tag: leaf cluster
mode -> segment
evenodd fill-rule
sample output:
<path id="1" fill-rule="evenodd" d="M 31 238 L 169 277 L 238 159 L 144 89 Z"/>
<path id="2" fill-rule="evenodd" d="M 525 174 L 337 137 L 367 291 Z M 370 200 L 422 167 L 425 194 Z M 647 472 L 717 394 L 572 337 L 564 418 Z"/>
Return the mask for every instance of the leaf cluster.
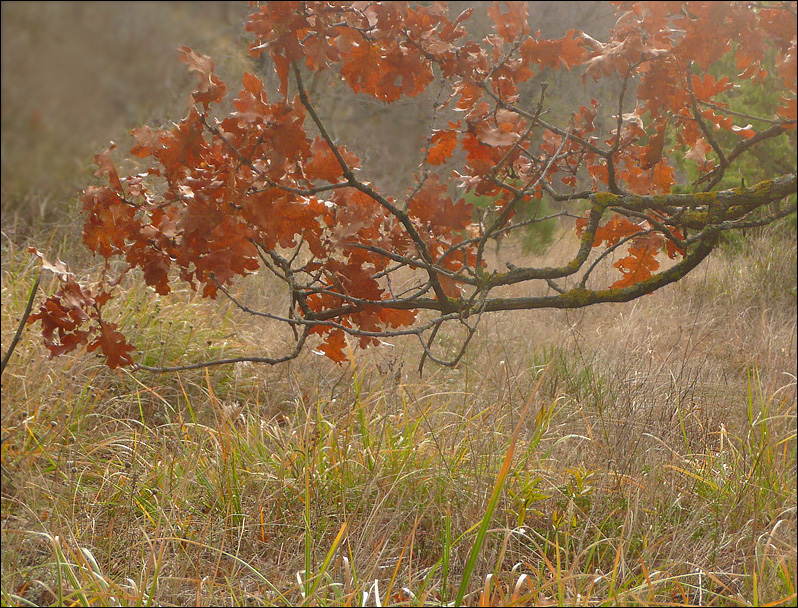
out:
<path id="1" fill-rule="evenodd" d="M 725 176 L 767 141 L 782 139 L 796 127 L 796 2 L 617 3 L 617 23 L 604 43 L 574 29 L 554 40 L 532 31 L 527 3 L 494 3 L 486 9 L 494 31 L 480 40 L 469 38 L 466 29 L 474 7 L 452 17 L 444 4 L 305 2 L 255 3 L 244 29 L 252 35 L 251 55 L 268 56 L 277 76 L 277 91 L 268 91 L 261 77 L 246 73 L 229 114 L 220 111 L 228 87 L 214 71 L 214 60 L 184 46 L 180 58 L 198 78 L 189 115 L 169 128 L 135 128 L 132 155 L 150 163 L 145 172 L 120 177 L 108 150 L 95 158 L 106 185 L 88 187 L 81 198 L 85 214 L 84 243 L 94 254 L 123 264 L 113 277 L 108 264 L 97 291 L 87 291 L 62 272 L 64 287 L 35 314 L 53 355 L 90 339 L 82 325 L 93 321 L 99 329 L 89 348 L 100 348 L 110 366 L 132 364 L 131 347 L 100 313 L 121 278 L 134 267 L 157 293 L 168 294 L 176 277 L 211 299 L 222 294 L 246 312 L 290 325 L 296 344 L 285 356 L 241 358 L 274 363 L 296 357 L 311 336 L 321 341 L 318 350 L 339 363 L 347 359 L 348 335 L 362 348 L 399 335 L 417 335 L 425 357 L 449 366 L 459 362 L 483 314 L 503 310 L 582 307 L 597 303 L 630 301 L 682 278 L 710 254 L 724 232 L 772 222 L 795 211 L 795 203 L 773 206 L 796 191 L 794 160 L 784 159 L 785 173 L 765 176 L 756 186 L 722 190 Z M 403 198 L 386 196 L 360 175 L 358 155 L 332 137 L 303 80 L 322 71 L 334 73 L 354 92 L 388 103 L 420 95 L 434 83 L 440 90 L 422 160 Z M 570 260 L 558 266 L 490 266 L 486 244 L 524 231 L 531 221 L 522 212 L 546 198 L 561 205 L 560 217 L 574 217 L 578 241 Z M 580 70 L 585 80 L 621 79 L 618 97 L 609 101 L 611 130 L 597 128 L 607 103 L 592 99 L 576 105 L 560 125 L 547 121 L 546 86 L 532 105 L 520 93 L 536 74 L 543 70 Z M 233 282 L 258 272 L 272 273 L 291 294 L 284 312 L 254 310 L 230 292 Z M 749 116 L 731 108 L 721 95 L 739 86 L 761 87 L 771 73 L 781 88 L 768 115 L 740 125 Z M 440 328 L 448 322 L 461 326 L 465 337 L 452 355 L 433 349 Z M 501 296 L 500 288 L 540 281 L 550 289 L 546 296 Z M 695 181 L 678 194 L 674 158 L 695 165 Z M 607 264 L 621 276 L 606 286 L 593 270 Z M 490 213 L 479 213 L 473 197 L 491 201 Z"/>

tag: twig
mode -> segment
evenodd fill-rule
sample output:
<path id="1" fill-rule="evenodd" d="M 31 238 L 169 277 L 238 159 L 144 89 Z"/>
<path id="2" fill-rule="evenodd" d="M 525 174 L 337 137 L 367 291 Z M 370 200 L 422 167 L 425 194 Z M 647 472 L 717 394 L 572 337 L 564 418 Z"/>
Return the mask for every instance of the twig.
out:
<path id="1" fill-rule="evenodd" d="M 40 282 L 40 276 L 37 275 L 36 280 L 31 290 L 25 311 L 20 321 L 18 328 L 9 348 L 7 352 L 3 357 L 0 369 L 0 376 L 2 375 L 10 358 L 18 343 L 27 320 L 32 310 L 33 304 Z"/>

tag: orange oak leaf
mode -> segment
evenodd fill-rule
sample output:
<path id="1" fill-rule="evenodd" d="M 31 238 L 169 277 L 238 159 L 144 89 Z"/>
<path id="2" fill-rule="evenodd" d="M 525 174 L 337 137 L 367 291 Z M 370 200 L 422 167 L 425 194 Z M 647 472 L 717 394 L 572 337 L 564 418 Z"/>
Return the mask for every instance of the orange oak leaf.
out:
<path id="1" fill-rule="evenodd" d="M 655 194 L 669 193 L 676 180 L 674 168 L 669 165 L 666 159 L 662 159 L 662 161 L 656 165 L 651 172 L 651 192 Z"/>
<path id="2" fill-rule="evenodd" d="M 798 99 L 793 98 L 789 99 L 781 97 L 782 105 L 776 110 L 776 114 L 790 123 L 781 126 L 785 129 L 796 129 L 796 121 L 798 118 Z"/>
<path id="3" fill-rule="evenodd" d="M 131 149 L 131 154 L 141 158 L 152 156 L 163 165 L 167 177 L 173 182 L 178 182 L 192 167 L 201 164 L 203 155 L 207 149 L 203 134 L 204 128 L 201 117 L 193 106 L 187 116 L 171 130 L 152 129 L 147 126 L 130 131 L 137 143 Z M 159 170 L 154 170 L 157 175 Z"/>
<path id="4" fill-rule="evenodd" d="M 696 142 L 688 151 L 684 156 L 685 159 L 692 160 L 698 163 L 702 168 L 707 161 L 706 154 L 712 150 L 711 146 L 704 137 L 700 137 Z"/>
<path id="5" fill-rule="evenodd" d="M 135 348 L 127 343 L 125 336 L 117 330 L 116 324 L 106 322 L 101 324 L 100 330 L 98 335 L 87 347 L 87 352 L 92 352 L 99 347 L 106 358 L 106 365 L 111 369 L 134 364 L 131 353 L 135 352 Z"/>
<path id="6" fill-rule="evenodd" d="M 571 29 L 561 39 L 540 39 L 540 30 L 536 34 L 536 38 L 529 37 L 521 44 L 520 51 L 525 60 L 538 64 L 542 68 L 551 67 L 557 69 L 570 69 L 582 63 L 588 56 L 588 52 L 582 45 L 581 39 L 577 36 L 575 30 Z"/>
<path id="7" fill-rule="evenodd" d="M 731 131 L 743 136 L 747 139 L 749 139 L 755 136 L 756 132 L 753 127 L 750 123 L 744 127 L 741 127 L 734 125 L 731 127 Z"/>
<path id="8" fill-rule="evenodd" d="M 717 95 L 727 90 L 734 88 L 735 85 L 726 77 L 716 80 L 711 74 L 706 73 L 701 76 L 694 74 L 691 75 L 693 91 L 697 99 L 704 100 L 708 100 Z"/>
<path id="9" fill-rule="evenodd" d="M 619 269 L 624 277 L 611 284 L 611 288 L 620 288 L 632 286 L 651 277 L 653 271 L 657 270 L 660 265 L 652 253 L 651 249 L 648 245 L 639 246 L 635 245 L 627 249 L 630 255 L 619 260 L 612 265 Z"/>
<path id="10" fill-rule="evenodd" d="M 65 263 L 58 260 L 53 264 L 47 261 L 46 257 L 33 247 L 29 249 L 42 260 L 42 268 L 54 272 L 60 281 L 60 286 L 56 292 L 42 303 L 37 312 L 28 317 L 27 323 L 40 322 L 44 343 L 53 357 L 72 351 L 80 345 L 87 343 L 92 334 L 97 334 L 95 338 L 86 348 L 91 352 L 100 346 L 106 358 L 106 364 L 112 368 L 133 363 L 131 353 L 134 349 L 116 329 L 114 324 L 103 324 L 100 318 L 100 308 L 110 300 L 110 294 L 104 290 L 95 295 L 87 288 L 77 282 Z"/>
<path id="11" fill-rule="evenodd" d="M 49 350 L 51 358 L 71 351 L 87 341 L 91 331 L 78 329 L 88 317 L 81 311 L 72 309 L 56 294 L 44 300 L 35 314 L 29 316 L 27 322 L 29 324 L 39 321 L 42 329 L 42 335 L 45 347 Z"/>
<path id="12" fill-rule="evenodd" d="M 494 24 L 494 28 L 501 38 L 508 43 L 512 42 L 521 36 L 529 33 L 529 29 L 528 6 L 526 2 L 505 2 L 507 9 L 503 14 L 500 9 L 499 2 L 493 2 L 491 6 L 487 8 L 487 12 Z"/>
<path id="13" fill-rule="evenodd" d="M 50 263 L 47 259 L 44 254 L 34 247 L 28 247 L 28 252 L 33 254 L 39 257 L 43 268 L 55 274 L 61 282 L 65 282 L 69 280 L 69 278 L 73 276 L 69 269 L 69 266 L 58 258 L 56 259 L 55 263 Z"/>
<path id="14" fill-rule="evenodd" d="M 702 117 L 720 128 L 726 130 L 731 130 L 733 126 L 733 122 L 732 118 L 718 113 L 712 108 L 709 108 L 702 111 Z"/>
<path id="15" fill-rule="evenodd" d="M 520 139 L 520 133 L 524 127 L 524 123 L 516 113 L 505 110 L 499 110 L 496 114 L 495 127 L 491 126 L 487 121 L 482 121 L 477 128 L 477 137 L 479 141 L 492 147 L 501 147 L 511 145 Z"/>
<path id="16" fill-rule="evenodd" d="M 450 298 L 457 299 L 462 297 L 462 291 L 456 281 L 445 275 L 438 274 L 438 279 L 445 295 Z"/>
<path id="17" fill-rule="evenodd" d="M 643 169 L 648 169 L 659 163 L 662 158 L 663 151 L 667 127 L 667 123 L 657 126 L 657 131 L 650 139 L 649 144 L 645 149 L 641 165 Z"/>
<path id="18" fill-rule="evenodd" d="M 336 183 L 343 175 L 343 168 L 325 140 L 318 136 L 311 144 L 311 158 L 304 163 L 304 170 L 305 176 L 309 179 L 319 179 L 327 181 L 331 183 Z M 339 146 L 338 150 L 343 159 L 350 169 L 354 169 L 359 167 L 359 159 L 355 154 L 347 150 L 343 146 Z"/>
<path id="19" fill-rule="evenodd" d="M 118 193 L 105 186 L 89 186 L 80 197 L 86 217 L 84 223 L 83 240 L 88 249 L 97 254 L 107 258 L 113 255 L 125 253 L 128 239 L 135 240 L 141 229 L 141 222 L 136 216 L 137 209 L 122 199 Z"/>
<path id="20" fill-rule="evenodd" d="M 348 360 L 348 358 L 345 352 L 347 345 L 343 330 L 337 329 L 332 329 L 318 349 L 335 362 L 340 364 Z"/>
<path id="21" fill-rule="evenodd" d="M 453 129 L 448 130 L 438 130 L 434 132 L 430 142 L 430 147 L 427 160 L 431 165 L 440 165 L 446 162 L 451 156 L 457 145 L 458 137 L 457 132 Z"/>
<path id="22" fill-rule="evenodd" d="M 399 44 L 395 38 L 378 38 L 374 41 L 365 38 L 357 31 L 347 29 L 339 36 L 340 40 L 342 61 L 340 71 L 342 77 L 355 92 L 361 92 L 390 103 L 399 99 L 402 95 L 413 96 L 420 94 L 433 79 L 433 73 L 426 59 L 413 48 Z"/>
<path id="23" fill-rule="evenodd" d="M 297 1 L 263 2 L 249 17 L 244 29 L 255 34 L 257 39 L 250 45 L 250 54 L 257 57 L 267 49 L 273 61 L 280 82 L 279 93 L 287 95 L 289 70 L 291 62 L 304 56 L 301 40 L 309 25 L 302 3 Z"/>
<path id="24" fill-rule="evenodd" d="M 110 155 L 111 150 L 117 147 L 112 143 L 106 150 L 101 153 L 94 156 L 94 162 L 98 168 L 95 175 L 99 177 L 107 175 L 110 183 L 114 190 L 120 194 L 125 194 L 117 172 Z"/>
<path id="25" fill-rule="evenodd" d="M 207 112 L 209 104 L 213 102 L 218 103 L 223 99 L 226 92 L 226 85 L 219 77 L 213 74 L 214 66 L 214 62 L 212 58 L 195 52 L 190 47 L 182 46 L 178 49 L 181 54 L 181 60 L 188 65 L 190 71 L 197 71 L 199 75 L 199 80 L 196 91 L 193 94 L 194 101 L 203 105 Z"/>
<path id="26" fill-rule="evenodd" d="M 439 182 L 439 177 L 433 173 L 418 190 L 408 204 L 408 212 L 411 217 L 415 218 L 439 238 L 454 231 L 462 231 L 471 223 L 473 216 L 473 205 L 460 198 L 455 204 L 448 195 L 448 188 Z"/>
<path id="27" fill-rule="evenodd" d="M 684 249 L 676 244 L 668 237 L 665 241 L 665 249 L 667 254 L 670 259 L 675 259 L 680 256 L 684 254 Z M 680 229 L 676 228 L 671 230 L 672 234 L 677 238 L 681 240 L 685 239 Z"/>
<path id="28" fill-rule="evenodd" d="M 475 106 L 482 96 L 485 91 L 475 83 L 469 80 L 464 80 L 456 86 L 454 93 L 460 96 L 456 107 L 461 110 L 467 110 Z"/>
<path id="29" fill-rule="evenodd" d="M 385 327 L 389 327 L 398 328 L 404 326 L 409 326 L 413 324 L 417 318 L 418 314 L 418 311 L 414 309 L 406 310 L 384 308 L 380 310 L 379 316 Z"/>
<path id="30" fill-rule="evenodd" d="M 171 269 L 172 259 L 167 255 L 161 252 L 150 249 L 145 251 L 142 248 L 140 256 L 134 257 L 128 256 L 128 261 L 141 267 L 146 285 L 153 287 L 158 294 L 162 295 L 166 295 L 171 292 L 171 288 L 169 284 L 169 270 Z"/>
<path id="31" fill-rule="evenodd" d="M 597 228 L 593 245 L 595 247 L 604 243 L 608 246 L 612 246 L 618 244 L 622 238 L 636 234 L 641 231 L 641 227 L 624 216 L 615 214 L 606 224 Z"/>

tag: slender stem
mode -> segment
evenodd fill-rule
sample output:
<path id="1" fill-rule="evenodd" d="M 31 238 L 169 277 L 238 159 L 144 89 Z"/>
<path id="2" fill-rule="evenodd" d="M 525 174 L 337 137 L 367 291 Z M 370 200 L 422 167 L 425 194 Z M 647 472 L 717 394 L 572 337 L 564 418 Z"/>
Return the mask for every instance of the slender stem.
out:
<path id="1" fill-rule="evenodd" d="M 134 364 L 133 370 L 142 370 L 157 373 L 165 373 L 201 369 L 215 366 L 249 362 L 252 363 L 262 363 L 274 365 L 292 360 L 298 357 L 302 350 L 311 327 L 305 327 L 302 332 L 293 350 L 285 356 L 275 358 L 251 356 L 246 356 L 224 359 L 220 359 L 199 363 L 168 367 L 153 367 L 140 364 Z"/>
<path id="2" fill-rule="evenodd" d="M 18 343 L 27 320 L 32 310 L 34 299 L 40 284 L 40 276 L 37 275 L 36 279 L 29 295 L 27 305 L 19 324 L 19 325 L 9 348 L 5 355 L 3 357 L 0 369 L 0 375 L 1 377 L 10 358 Z"/>

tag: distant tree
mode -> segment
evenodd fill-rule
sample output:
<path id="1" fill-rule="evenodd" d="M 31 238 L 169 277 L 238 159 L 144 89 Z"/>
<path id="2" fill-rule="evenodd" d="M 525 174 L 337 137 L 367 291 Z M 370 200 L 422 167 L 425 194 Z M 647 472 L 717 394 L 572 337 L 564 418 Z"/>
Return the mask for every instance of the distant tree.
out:
<path id="1" fill-rule="evenodd" d="M 796 2 L 616 2 L 617 22 L 606 42 L 573 30 L 554 40 L 534 33 L 526 2 L 493 3 L 486 9 L 494 31 L 478 41 L 466 33 L 473 7 L 452 18 L 443 2 L 282 2 L 255 5 L 244 29 L 252 34 L 251 55 L 267 55 L 276 74 L 277 90 L 268 92 L 259 76 L 248 73 L 228 115 L 219 114 L 228 87 L 214 72 L 214 60 L 182 46 L 182 59 L 199 77 L 189 114 L 172 128 L 135 128 L 131 155 L 152 163 L 147 171 L 120 178 L 108 150 L 96 156 L 97 172 L 108 184 L 88 187 L 82 195 L 85 246 L 107 261 L 102 279 L 92 287 L 80 285 L 62 262 L 42 263 L 60 277 L 61 287 L 29 319 L 41 323 L 46 345 L 54 356 L 84 345 L 101 351 L 109 368 L 134 364 L 134 349 L 103 311 L 123 276 L 136 267 L 156 293 L 167 295 L 178 280 L 210 298 L 227 297 L 246 312 L 291 326 L 296 343 L 287 352 L 177 366 L 173 370 L 237 361 L 276 363 L 295 358 L 311 338 L 332 361 L 346 361 L 346 335 L 364 348 L 396 335 L 417 335 L 428 359 L 452 366 L 461 358 L 483 315 L 497 311 L 584 307 L 599 303 L 631 301 L 681 279 L 708 257 L 724 232 L 766 225 L 795 212 Z M 358 155 L 332 136 L 304 82 L 309 73 L 333 72 L 354 92 L 389 104 L 435 87 L 437 102 L 429 108 L 433 124 L 404 197 L 385 196 L 361 171 Z M 492 267 L 485 254 L 489 243 L 551 218 L 527 212 L 545 198 L 560 217 L 573 217 L 577 236 L 570 261 L 557 265 Z M 568 119 L 551 121 L 547 109 L 547 86 L 533 78 L 545 69 L 579 71 L 585 81 L 615 80 L 613 100 L 569 99 Z M 232 294 L 230 285 L 259 271 L 273 273 L 289 291 L 285 310 L 255 310 Z M 788 141 L 777 164 L 788 171 L 758 176 L 758 183 L 729 188 L 723 180 L 770 140 Z M 748 110 L 728 101 L 740 86 L 766 88 L 773 107 Z M 447 357 L 434 345 L 444 323 L 462 327 L 463 342 Z M 546 295 L 512 295 L 501 289 L 519 284 L 545 284 Z M 611 264 L 618 273 L 604 285 L 596 268 Z M 490 214 L 472 204 L 476 199 L 491 203 Z"/>

